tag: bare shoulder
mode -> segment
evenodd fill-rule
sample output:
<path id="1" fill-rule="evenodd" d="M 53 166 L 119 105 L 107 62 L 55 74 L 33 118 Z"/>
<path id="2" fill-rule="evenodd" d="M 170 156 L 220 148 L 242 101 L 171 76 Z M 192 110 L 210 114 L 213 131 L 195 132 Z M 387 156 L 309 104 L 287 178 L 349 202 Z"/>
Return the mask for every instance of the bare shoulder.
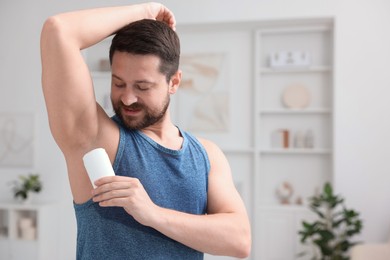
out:
<path id="1" fill-rule="evenodd" d="M 210 140 L 198 137 L 197 138 L 199 141 L 203 146 L 208 154 L 208 156 L 212 158 L 222 156 L 224 157 L 222 150 L 218 147 L 218 145 L 211 141 Z"/>
<path id="2" fill-rule="evenodd" d="M 197 138 L 201 144 L 202 144 L 206 151 L 209 158 L 211 168 L 210 173 L 210 175 L 214 175 L 216 174 L 220 175 L 224 175 L 230 178 L 231 173 L 231 169 L 230 168 L 229 163 L 225 155 L 219 146 L 213 142 L 209 140 L 202 138 L 197 137 Z"/>

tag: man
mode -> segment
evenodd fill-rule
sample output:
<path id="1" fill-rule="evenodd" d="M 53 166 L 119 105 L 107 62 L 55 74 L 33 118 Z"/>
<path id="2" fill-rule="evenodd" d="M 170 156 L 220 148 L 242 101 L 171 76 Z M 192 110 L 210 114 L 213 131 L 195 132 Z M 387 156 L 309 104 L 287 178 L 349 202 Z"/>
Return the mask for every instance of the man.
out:
<path id="1" fill-rule="evenodd" d="M 129 6 L 92 9 L 60 14 L 49 18 L 44 24 L 41 37 L 42 82 L 51 131 L 65 158 L 73 197 L 78 229 L 77 259 L 203 259 L 203 252 L 212 254 L 245 257 L 249 255 L 251 243 L 250 225 L 244 205 L 233 183 L 228 162 L 219 148 L 210 141 L 198 139 L 176 127 L 171 121 L 168 107 L 170 98 L 178 89 L 182 75 L 178 69 L 180 50 L 179 41 L 175 32 L 175 18 L 170 10 L 157 2 Z M 91 77 L 80 51 L 93 45 L 116 32 L 110 51 L 112 74 L 111 98 L 116 115 L 110 119 L 95 100 Z M 94 190 L 83 164 L 82 157 L 88 152 L 97 147 L 103 147 L 107 152 L 117 176 L 104 177 L 96 181 Z"/>

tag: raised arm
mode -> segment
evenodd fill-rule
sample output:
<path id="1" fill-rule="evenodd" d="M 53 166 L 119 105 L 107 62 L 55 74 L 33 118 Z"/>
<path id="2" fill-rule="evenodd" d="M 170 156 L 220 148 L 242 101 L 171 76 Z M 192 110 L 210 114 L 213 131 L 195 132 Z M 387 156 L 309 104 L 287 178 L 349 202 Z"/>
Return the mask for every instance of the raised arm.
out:
<path id="1" fill-rule="evenodd" d="M 93 9 L 60 14 L 49 18 L 44 24 L 41 36 L 42 83 L 49 119 L 50 126 L 53 136 L 63 152 L 71 151 L 76 147 L 83 147 L 87 149 L 100 138 L 99 134 L 103 125 L 108 122 L 107 117 L 101 108 L 96 104 L 91 77 L 80 51 L 99 42 L 130 22 L 146 18 L 161 20 L 174 27 L 175 21 L 173 14 L 161 4 L 153 3 L 136 5 Z"/>
<path id="2" fill-rule="evenodd" d="M 92 46 L 131 22 L 144 18 L 162 20 L 174 28 L 175 22 L 173 14 L 161 4 L 152 3 L 138 5 L 92 9 L 65 13 L 48 18 L 43 27 L 41 35 L 42 83 L 51 131 L 54 138 L 65 156 L 70 183 L 74 201 L 80 203 L 87 201 L 91 196 L 90 191 L 92 187 L 82 162 L 82 156 L 93 148 L 100 147 L 105 148 L 111 160 L 115 157 L 119 135 L 119 131 L 100 106 L 96 103 L 93 88 L 93 83 L 87 66 L 81 54 L 82 49 Z"/>

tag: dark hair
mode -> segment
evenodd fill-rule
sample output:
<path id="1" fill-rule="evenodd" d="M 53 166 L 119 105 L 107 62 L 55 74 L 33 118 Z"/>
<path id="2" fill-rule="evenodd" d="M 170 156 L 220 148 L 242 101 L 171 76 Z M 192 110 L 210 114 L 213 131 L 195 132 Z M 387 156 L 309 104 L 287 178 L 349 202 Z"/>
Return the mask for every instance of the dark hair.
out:
<path id="1" fill-rule="evenodd" d="M 147 19 L 136 21 L 129 24 L 118 31 L 112 41 L 109 54 L 110 62 L 112 64 L 113 55 L 115 51 L 126 52 L 133 54 L 147 55 L 149 54 L 154 55 L 160 58 L 160 64 L 159 71 L 166 76 L 167 81 L 168 83 L 170 79 L 177 71 L 179 66 L 180 52 L 180 42 L 178 37 L 174 30 L 171 29 L 166 23 L 159 21 Z"/>

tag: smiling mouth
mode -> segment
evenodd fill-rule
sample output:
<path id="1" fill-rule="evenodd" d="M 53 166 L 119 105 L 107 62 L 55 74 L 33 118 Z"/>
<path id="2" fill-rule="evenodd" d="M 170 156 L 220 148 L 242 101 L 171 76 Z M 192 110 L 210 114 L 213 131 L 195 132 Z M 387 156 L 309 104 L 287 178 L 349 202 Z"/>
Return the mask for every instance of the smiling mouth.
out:
<path id="1" fill-rule="evenodd" d="M 133 115 L 137 114 L 143 110 L 139 108 L 133 109 L 135 108 L 124 108 L 122 109 L 125 114 L 128 115 Z"/>
<path id="2" fill-rule="evenodd" d="M 128 116 L 134 116 L 138 114 L 143 110 L 142 106 L 141 106 L 137 104 L 134 104 L 130 106 L 121 106 L 122 110 L 122 113 Z"/>

